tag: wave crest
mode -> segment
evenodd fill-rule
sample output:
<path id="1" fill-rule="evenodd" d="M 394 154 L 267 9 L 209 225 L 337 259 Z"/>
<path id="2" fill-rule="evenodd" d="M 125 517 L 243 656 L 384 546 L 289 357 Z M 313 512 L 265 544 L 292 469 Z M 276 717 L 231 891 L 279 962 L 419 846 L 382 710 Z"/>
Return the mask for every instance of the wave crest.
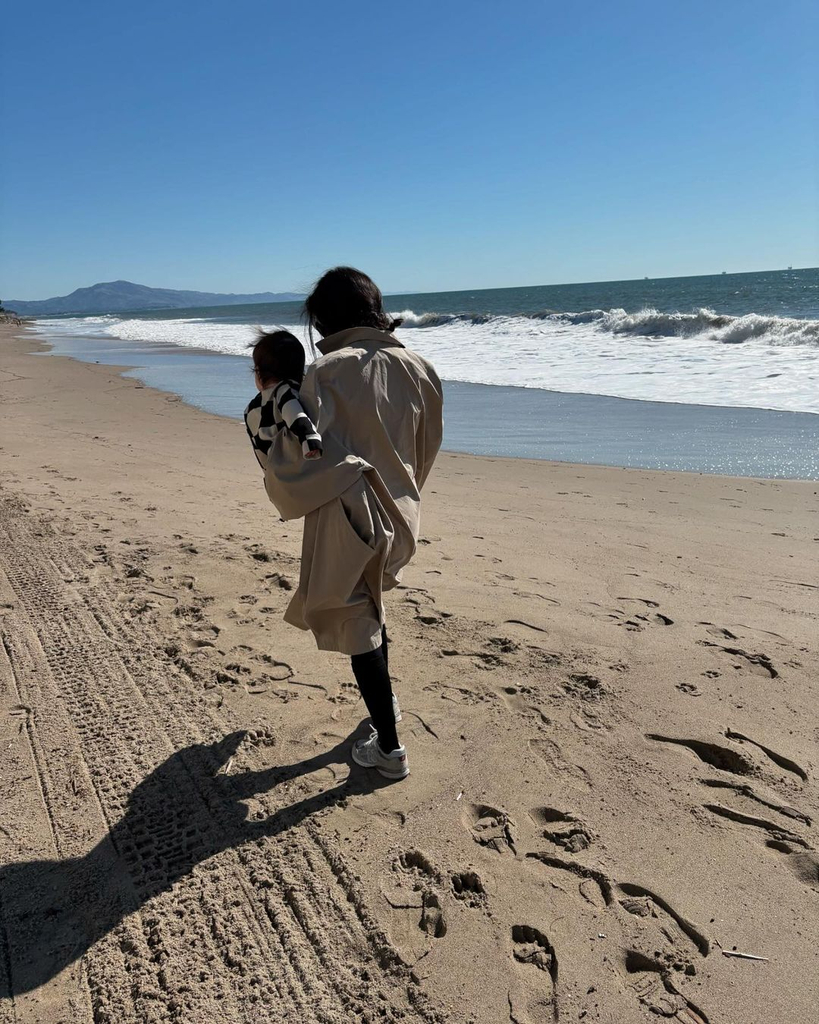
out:
<path id="1" fill-rule="evenodd" d="M 597 309 L 575 312 L 547 310 L 517 315 L 500 315 L 474 312 L 452 313 L 425 312 L 420 315 L 409 309 L 392 315 L 403 319 L 403 328 L 434 328 L 456 323 L 477 325 L 496 324 L 513 328 L 515 321 L 522 323 L 537 321 L 569 326 L 590 326 L 599 331 L 612 334 L 659 338 L 666 337 L 690 338 L 700 336 L 726 344 L 737 344 L 751 340 L 761 340 L 780 345 L 819 345 L 819 321 L 813 320 L 761 315 L 752 313 L 740 317 L 721 314 L 704 307 L 690 313 L 669 313 L 651 309 L 630 313 L 621 308 L 607 310 Z"/>
<path id="2" fill-rule="evenodd" d="M 500 319 L 509 319 L 495 314 L 485 313 L 444 313 L 430 312 L 418 314 L 411 310 L 405 310 L 400 312 L 392 312 L 388 314 L 393 318 L 399 318 L 403 320 L 402 327 L 407 328 L 414 328 L 435 327 L 457 322 L 462 323 L 484 324 Z"/>

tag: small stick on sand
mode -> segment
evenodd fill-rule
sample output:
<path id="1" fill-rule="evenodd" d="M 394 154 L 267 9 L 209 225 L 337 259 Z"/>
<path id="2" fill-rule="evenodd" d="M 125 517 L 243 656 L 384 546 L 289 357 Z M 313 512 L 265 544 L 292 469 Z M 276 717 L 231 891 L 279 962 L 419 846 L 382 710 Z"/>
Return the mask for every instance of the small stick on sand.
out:
<path id="1" fill-rule="evenodd" d="M 769 958 L 736 951 L 722 950 L 723 956 L 739 958 L 756 961 L 762 961 L 769 962 Z"/>

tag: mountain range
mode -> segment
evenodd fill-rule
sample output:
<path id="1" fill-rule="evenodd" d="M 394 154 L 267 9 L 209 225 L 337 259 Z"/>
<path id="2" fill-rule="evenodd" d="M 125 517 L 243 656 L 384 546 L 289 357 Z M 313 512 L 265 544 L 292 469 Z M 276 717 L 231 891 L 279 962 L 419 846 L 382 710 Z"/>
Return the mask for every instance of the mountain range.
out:
<path id="1" fill-rule="evenodd" d="M 217 293 L 155 288 L 120 280 L 77 289 L 69 295 L 41 300 L 4 300 L 5 309 L 24 315 L 36 315 L 66 313 L 107 313 L 153 309 L 184 308 L 293 301 L 301 299 L 303 295 L 289 292 L 277 293 L 269 292 L 245 294 Z"/>

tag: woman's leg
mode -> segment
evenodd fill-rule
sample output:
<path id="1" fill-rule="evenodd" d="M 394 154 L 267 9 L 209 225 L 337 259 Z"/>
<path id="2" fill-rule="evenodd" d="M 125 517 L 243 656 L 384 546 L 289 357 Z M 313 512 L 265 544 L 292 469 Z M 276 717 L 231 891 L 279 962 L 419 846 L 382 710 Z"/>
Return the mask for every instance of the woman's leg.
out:
<path id="1" fill-rule="evenodd" d="M 378 734 L 379 746 L 384 753 L 389 753 L 400 746 L 395 725 L 395 714 L 392 701 L 392 687 L 387 665 L 386 644 L 382 639 L 382 645 L 375 650 L 352 656 L 351 661 L 352 669 L 358 686 L 371 717 L 372 722 Z"/>

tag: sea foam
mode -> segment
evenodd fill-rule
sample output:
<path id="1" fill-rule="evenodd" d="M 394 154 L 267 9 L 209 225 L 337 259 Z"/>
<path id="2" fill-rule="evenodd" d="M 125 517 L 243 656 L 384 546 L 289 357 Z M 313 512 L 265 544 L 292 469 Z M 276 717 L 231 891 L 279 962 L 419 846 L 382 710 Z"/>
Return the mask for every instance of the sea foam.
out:
<path id="1" fill-rule="evenodd" d="M 703 308 L 687 313 L 669 313 L 647 308 L 636 312 L 613 308 L 576 311 L 544 310 L 523 315 L 397 311 L 392 316 L 404 318 L 396 336 L 433 362 L 442 378 L 490 385 L 497 384 L 636 399 L 706 405 L 755 407 L 819 413 L 819 321 L 755 314 L 731 316 Z M 36 328 L 44 333 L 77 334 L 118 338 L 136 343 L 170 345 L 245 356 L 257 325 L 204 319 L 157 319 L 98 316 L 36 321 Z M 306 342 L 301 326 L 285 325 Z"/>

